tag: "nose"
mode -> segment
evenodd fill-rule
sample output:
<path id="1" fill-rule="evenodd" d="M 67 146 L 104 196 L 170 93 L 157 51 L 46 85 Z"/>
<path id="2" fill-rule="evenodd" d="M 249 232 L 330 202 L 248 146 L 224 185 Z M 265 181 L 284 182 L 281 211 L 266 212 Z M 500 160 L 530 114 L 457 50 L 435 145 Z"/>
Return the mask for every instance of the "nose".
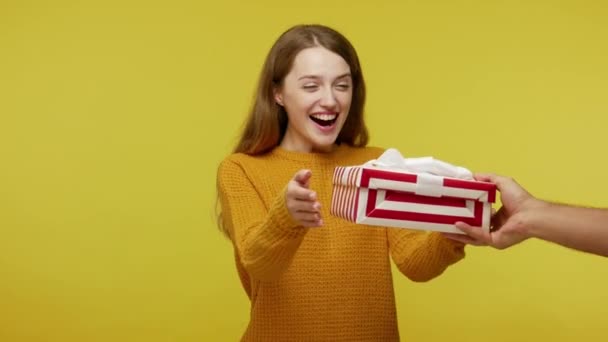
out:
<path id="1" fill-rule="evenodd" d="M 336 106 L 337 104 L 336 95 L 335 97 L 334 90 L 330 87 L 325 89 L 324 90 L 321 95 L 320 104 L 322 106 L 326 108 L 332 108 Z"/>

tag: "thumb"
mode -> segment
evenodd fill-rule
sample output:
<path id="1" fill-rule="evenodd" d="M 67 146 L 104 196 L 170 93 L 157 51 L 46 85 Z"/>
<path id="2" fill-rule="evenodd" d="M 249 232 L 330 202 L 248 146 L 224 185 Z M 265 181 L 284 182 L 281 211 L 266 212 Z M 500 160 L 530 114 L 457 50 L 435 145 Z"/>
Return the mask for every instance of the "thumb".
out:
<path id="1" fill-rule="evenodd" d="M 303 187 L 308 187 L 310 178 L 311 178 L 312 174 L 311 170 L 304 169 L 303 170 L 299 170 L 295 175 L 293 179 Z"/>
<path id="2" fill-rule="evenodd" d="M 475 173 L 474 175 L 474 179 L 478 181 L 488 182 L 495 183 L 497 182 L 498 176 L 494 174 L 490 173 Z"/>
<path id="3" fill-rule="evenodd" d="M 514 223 L 508 221 L 504 225 L 500 227 L 495 231 L 491 232 L 492 240 L 492 246 L 498 249 L 504 249 L 509 247 L 519 242 L 524 239 L 514 236 L 515 227 L 514 229 Z"/>

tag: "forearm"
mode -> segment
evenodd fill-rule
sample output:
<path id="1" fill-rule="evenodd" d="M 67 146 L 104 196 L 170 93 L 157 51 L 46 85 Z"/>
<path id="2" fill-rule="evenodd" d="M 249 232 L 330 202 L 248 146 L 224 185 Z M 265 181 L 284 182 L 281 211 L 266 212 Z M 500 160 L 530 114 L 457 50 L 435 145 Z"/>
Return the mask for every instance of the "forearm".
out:
<path id="1" fill-rule="evenodd" d="M 534 211 L 531 211 L 528 220 L 528 234 L 533 237 L 553 242 L 563 246 L 587 252 L 604 256 L 608 256 L 608 209 L 600 209 L 579 207 L 545 202 L 541 207 Z"/>
<path id="2" fill-rule="evenodd" d="M 242 228 L 243 233 L 239 241 L 235 241 L 243 265 L 248 272 L 255 278 L 261 280 L 272 280 L 280 276 L 289 265 L 303 238 L 307 230 L 306 228 L 299 227 L 292 221 L 286 208 L 278 203 L 270 210 L 267 217 L 263 222 Z"/>
<path id="3" fill-rule="evenodd" d="M 400 271 L 411 280 L 421 282 L 430 280 L 442 274 L 448 266 L 460 260 L 464 257 L 464 244 L 444 238 L 441 234 L 434 232 L 411 231 L 399 229 L 394 229 L 388 228 L 389 240 L 389 244 L 394 262 Z"/>
<path id="4" fill-rule="evenodd" d="M 222 222 L 232 241 L 239 259 L 243 267 L 251 277 L 260 280 L 270 280 L 278 278 L 289 265 L 307 230 L 299 226 L 291 217 L 286 207 L 285 200 L 285 189 L 277 194 L 271 202 L 267 204 L 252 181 L 247 176 L 240 165 L 226 160 L 220 166 L 218 173 L 218 191 L 222 212 Z"/>

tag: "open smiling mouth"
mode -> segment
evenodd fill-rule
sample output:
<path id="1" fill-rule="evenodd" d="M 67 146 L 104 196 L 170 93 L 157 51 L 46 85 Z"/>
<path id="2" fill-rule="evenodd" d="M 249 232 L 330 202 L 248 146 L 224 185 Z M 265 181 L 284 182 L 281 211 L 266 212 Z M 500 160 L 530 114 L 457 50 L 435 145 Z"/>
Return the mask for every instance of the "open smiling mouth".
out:
<path id="1" fill-rule="evenodd" d="M 325 127 L 333 125 L 337 120 L 338 115 L 336 114 L 314 114 L 310 116 L 311 120 L 318 124 L 319 125 Z"/>

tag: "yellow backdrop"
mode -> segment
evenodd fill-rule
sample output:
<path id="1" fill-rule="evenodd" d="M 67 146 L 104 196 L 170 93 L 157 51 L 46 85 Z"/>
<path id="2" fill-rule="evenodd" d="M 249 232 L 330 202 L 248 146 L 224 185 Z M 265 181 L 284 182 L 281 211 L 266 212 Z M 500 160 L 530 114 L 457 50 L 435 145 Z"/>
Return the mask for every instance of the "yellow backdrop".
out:
<path id="1" fill-rule="evenodd" d="M 313 0 L 301 2 L 281 1 L 32 1 L 3 0 L 0 4 L 0 341 L 235 341 L 241 336 L 248 319 L 248 301 L 239 284 L 230 246 L 214 226 L 215 173 L 218 162 L 230 151 L 249 105 L 264 56 L 277 36 L 294 23 L 322 23 L 335 27 L 349 37 L 360 53 L 369 91 L 367 114 L 373 145 L 398 148 L 405 156 L 432 156 L 479 171 L 491 171 L 513 176 L 540 197 L 584 205 L 608 207 L 606 145 L 608 102 L 608 9 L 604 1 L 337 1 Z M 401 335 L 404 341 L 598 341 L 608 336 L 608 260 L 532 240 L 507 251 L 469 247 L 467 258 L 430 283 L 415 284 L 395 275 Z"/>

